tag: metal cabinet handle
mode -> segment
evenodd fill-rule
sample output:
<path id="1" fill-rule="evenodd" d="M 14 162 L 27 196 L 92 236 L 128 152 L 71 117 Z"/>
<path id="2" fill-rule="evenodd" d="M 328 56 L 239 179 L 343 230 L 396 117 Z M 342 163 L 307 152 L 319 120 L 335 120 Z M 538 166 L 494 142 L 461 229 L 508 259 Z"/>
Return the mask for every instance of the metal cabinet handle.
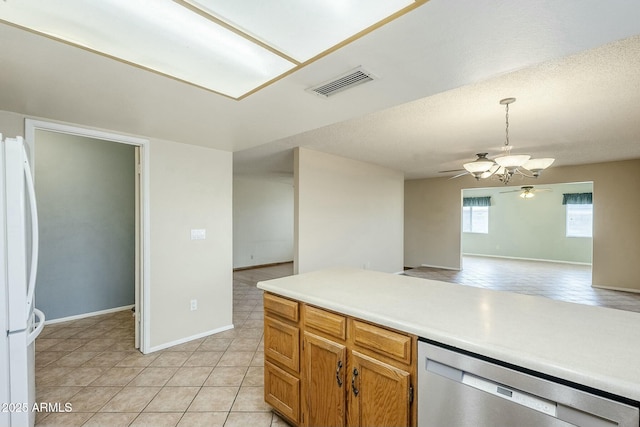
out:
<path id="1" fill-rule="evenodd" d="M 336 376 L 336 380 L 339 387 L 341 387 L 343 383 L 340 377 L 340 372 L 343 366 L 342 360 L 337 362 Z"/>
<path id="2" fill-rule="evenodd" d="M 357 377 L 359 373 L 356 367 L 353 369 L 352 382 L 351 381 L 352 389 L 354 396 L 357 396 L 359 393 L 358 387 L 357 389 L 355 385 L 356 377 Z"/>

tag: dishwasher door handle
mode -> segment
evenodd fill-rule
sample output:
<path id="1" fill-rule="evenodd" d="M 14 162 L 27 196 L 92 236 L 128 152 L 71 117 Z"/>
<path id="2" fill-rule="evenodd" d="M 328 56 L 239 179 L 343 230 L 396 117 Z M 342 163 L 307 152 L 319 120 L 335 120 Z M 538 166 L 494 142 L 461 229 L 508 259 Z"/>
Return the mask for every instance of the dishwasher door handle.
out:
<path id="1" fill-rule="evenodd" d="M 510 388 L 496 382 L 464 372 L 461 383 L 501 398 L 506 399 L 512 402 L 546 414 L 555 417 L 557 416 L 557 403 L 516 389 Z"/>

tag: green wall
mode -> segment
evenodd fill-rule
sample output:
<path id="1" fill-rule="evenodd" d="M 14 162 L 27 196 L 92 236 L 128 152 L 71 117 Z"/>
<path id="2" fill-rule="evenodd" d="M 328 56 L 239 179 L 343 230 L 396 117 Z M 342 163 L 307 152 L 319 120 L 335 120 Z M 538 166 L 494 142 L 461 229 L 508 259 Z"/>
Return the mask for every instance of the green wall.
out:
<path id="1" fill-rule="evenodd" d="M 39 218 L 40 250 L 36 291 L 37 306 L 44 312 L 48 320 L 52 320 L 126 306 L 134 304 L 135 256 L 135 167 L 134 146 L 73 135 L 37 130 L 35 145 L 35 184 Z"/>
<path id="2" fill-rule="evenodd" d="M 548 192 L 538 192 L 532 199 L 522 199 L 519 192 L 504 193 L 505 191 L 519 190 L 521 186 L 497 187 L 482 189 L 463 189 L 463 197 L 491 196 L 491 206 L 489 210 L 489 234 L 462 233 L 462 253 L 470 254 L 583 263 L 592 263 L 592 238 L 565 237 L 566 210 L 562 202 L 562 193 L 572 193 L 593 192 L 593 183 L 574 183 L 567 184 L 538 185 L 534 188 L 547 188 L 553 190 Z"/>

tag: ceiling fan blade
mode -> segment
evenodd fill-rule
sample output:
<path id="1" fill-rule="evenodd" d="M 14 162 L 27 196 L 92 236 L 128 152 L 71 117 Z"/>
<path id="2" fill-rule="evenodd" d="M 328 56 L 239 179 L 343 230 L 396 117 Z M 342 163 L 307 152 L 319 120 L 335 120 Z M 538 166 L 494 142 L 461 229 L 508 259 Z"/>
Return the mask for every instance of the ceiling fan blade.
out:
<path id="1" fill-rule="evenodd" d="M 438 173 L 443 173 L 460 172 L 465 171 L 465 169 L 451 169 L 453 170 L 448 170 L 438 171 Z"/>
<path id="2" fill-rule="evenodd" d="M 449 178 L 450 180 L 453 179 L 469 174 L 469 172 L 463 172 L 465 173 L 458 174 Z"/>

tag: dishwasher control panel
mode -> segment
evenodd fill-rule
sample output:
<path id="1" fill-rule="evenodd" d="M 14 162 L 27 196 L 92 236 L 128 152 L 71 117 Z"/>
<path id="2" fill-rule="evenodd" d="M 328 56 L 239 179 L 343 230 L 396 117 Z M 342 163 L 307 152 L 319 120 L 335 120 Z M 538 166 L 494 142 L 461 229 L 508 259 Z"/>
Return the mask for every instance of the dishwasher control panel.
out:
<path id="1" fill-rule="evenodd" d="M 486 392 L 498 397 L 512 401 L 518 404 L 555 417 L 557 414 L 557 407 L 556 403 L 515 389 L 509 388 L 497 383 L 465 372 L 462 378 L 462 383 L 475 388 Z"/>

